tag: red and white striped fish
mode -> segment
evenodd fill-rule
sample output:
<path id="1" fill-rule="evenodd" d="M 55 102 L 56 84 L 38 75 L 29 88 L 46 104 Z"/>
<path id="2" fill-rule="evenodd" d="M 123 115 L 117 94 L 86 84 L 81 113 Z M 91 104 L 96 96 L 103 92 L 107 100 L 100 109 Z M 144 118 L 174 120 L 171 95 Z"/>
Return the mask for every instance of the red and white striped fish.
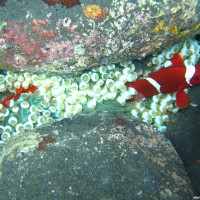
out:
<path id="1" fill-rule="evenodd" d="M 21 94 L 22 93 L 34 93 L 36 92 L 38 88 L 36 86 L 32 85 L 30 86 L 26 89 L 24 89 L 21 85 L 20 88 L 16 89 L 16 91 L 17 92 L 13 93 L 5 98 L 0 102 L 4 107 L 9 108 L 8 102 L 13 99 L 15 101 L 17 101 L 19 97 Z"/>
<path id="2" fill-rule="evenodd" d="M 165 68 L 163 68 L 155 72 L 149 74 L 148 78 L 141 79 L 134 82 L 130 82 L 126 83 L 127 88 L 128 87 L 132 87 L 137 90 L 138 94 L 132 97 L 133 98 L 128 101 L 134 101 L 149 97 L 160 93 L 165 94 L 176 92 L 176 103 L 177 107 L 182 109 L 187 107 L 190 103 L 190 101 L 189 97 L 184 90 L 185 89 L 195 85 L 200 84 L 200 65 L 196 64 L 197 65 L 188 65 L 184 64 L 184 61 L 180 54 L 176 53 L 174 56 L 171 60 L 172 66 Z"/>

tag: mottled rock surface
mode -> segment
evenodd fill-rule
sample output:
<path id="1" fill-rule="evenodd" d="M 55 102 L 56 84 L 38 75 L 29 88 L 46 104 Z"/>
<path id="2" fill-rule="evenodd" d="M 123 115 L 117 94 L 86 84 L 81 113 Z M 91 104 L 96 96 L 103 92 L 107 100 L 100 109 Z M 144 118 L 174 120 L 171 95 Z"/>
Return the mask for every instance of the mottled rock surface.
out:
<path id="1" fill-rule="evenodd" d="M 1 176 L 0 177 L 0 198 L 5 199 L 96 199 L 183 199 L 188 200 L 192 199 L 193 194 L 190 188 L 190 184 L 181 161 L 171 144 L 163 135 L 156 132 L 149 127 L 136 121 L 129 121 L 119 115 L 103 112 L 105 113 L 91 113 L 86 116 L 82 114 L 76 116 L 72 119 L 66 119 L 54 124 L 39 128 L 30 133 L 21 134 L 13 138 L 0 147 L 1 156 L 0 163 Z"/>
<path id="2" fill-rule="evenodd" d="M 68 8 L 60 6 L 62 5 L 50 6 L 39 0 L 30 1 L 26 0 L 21 1 L 15 0 L 7 0 L 4 6 L 0 6 L 0 69 L 7 69 L 36 71 L 45 71 L 67 75 L 80 73 L 84 70 L 96 65 L 116 63 L 134 58 L 138 59 L 153 52 L 170 46 L 185 39 L 190 38 L 199 33 L 200 27 L 200 0 L 179 0 L 175 1 L 167 0 L 154 1 L 126 0 L 121 1 L 119 0 L 93 0 L 95 1 L 81 0 L 81 4 Z"/>

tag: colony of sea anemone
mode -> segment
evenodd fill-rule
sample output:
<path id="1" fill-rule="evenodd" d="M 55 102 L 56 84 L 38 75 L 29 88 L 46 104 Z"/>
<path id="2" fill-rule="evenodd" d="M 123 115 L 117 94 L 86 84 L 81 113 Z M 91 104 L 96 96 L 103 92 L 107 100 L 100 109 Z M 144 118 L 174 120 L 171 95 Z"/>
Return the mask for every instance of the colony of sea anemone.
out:
<path id="1" fill-rule="evenodd" d="M 133 88 L 129 88 L 125 86 L 125 82 L 132 82 L 147 76 L 151 72 L 156 71 L 163 67 L 170 67 L 171 63 L 170 59 L 178 52 L 184 59 L 187 64 L 195 65 L 200 56 L 199 55 L 200 45 L 194 40 L 190 40 L 183 43 L 180 43 L 170 48 L 165 50 L 159 54 L 155 53 L 150 57 L 144 60 L 145 66 L 140 61 L 127 61 L 116 64 L 102 65 L 92 69 L 84 73 L 79 77 L 73 78 L 64 78 L 57 76 L 48 76 L 44 73 L 40 74 L 31 74 L 27 72 L 21 74 L 7 71 L 0 75 L 0 93 L 4 94 L 0 106 L 0 132 L 2 141 L 7 140 L 11 135 L 19 133 L 23 131 L 29 130 L 42 124 L 65 118 L 71 118 L 76 114 L 85 110 L 90 111 L 97 109 L 118 112 L 129 112 L 135 118 L 140 119 L 146 123 L 155 127 L 158 131 L 162 132 L 166 131 L 169 120 L 169 113 L 179 111 L 175 104 L 175 94 L 159 94 L 152 97 L 135 102 L 129 102 L 127 101 L 138 92 Z"/>

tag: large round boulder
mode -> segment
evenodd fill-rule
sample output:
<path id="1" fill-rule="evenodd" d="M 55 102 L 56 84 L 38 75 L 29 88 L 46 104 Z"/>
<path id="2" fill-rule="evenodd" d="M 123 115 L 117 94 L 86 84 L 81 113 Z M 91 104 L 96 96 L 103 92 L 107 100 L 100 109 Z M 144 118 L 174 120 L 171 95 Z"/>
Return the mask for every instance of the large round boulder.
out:
<path id="1" fill-rule="evenodd" d="M 41 0 L 28 1 L 8 0 L 0 6 L 0 69 L 9 69 L 35 71 L 45 71 L 68 75 L 78 73 L 93 66 L 105 64 L 117 63 L 134 58 L 139 59 L 154 52 L 170 46 L 185 39 L 190 38 L 199 33 L 200 27 L 200 0 L 179 0 L 175 1 L 167 0 L 154 1 L 128 0 L 109 0 L 94 1 L 82 0 L 59 1 Z M 56 4 L 62 1 L 62 4 Z"/>
<path id="2" fill-rule="evenodd" d="M 70 199 L 74 200 L 83 199 L 91 200 L 96 199 L 128 199 L 181 199 L 188 200 L 192 199 L 193 193 L 190 187 L 190 183 L 185 172 L 181 161 L 171 143 L 165 138 L 163 134 L 156 132 L 150 127 L 135 121 L 130 122 L 119 115 L 103 112 L 105 113 L 91 113 L 86 116 L 82 114 L 76 116 L 72 119 L 65 119 L 53 124 L 33 130 L 31 133 L 22 133 L 13 137 L 4 144 L 0 146 L 1 157 L 0 158 L 0 199 Z"/>

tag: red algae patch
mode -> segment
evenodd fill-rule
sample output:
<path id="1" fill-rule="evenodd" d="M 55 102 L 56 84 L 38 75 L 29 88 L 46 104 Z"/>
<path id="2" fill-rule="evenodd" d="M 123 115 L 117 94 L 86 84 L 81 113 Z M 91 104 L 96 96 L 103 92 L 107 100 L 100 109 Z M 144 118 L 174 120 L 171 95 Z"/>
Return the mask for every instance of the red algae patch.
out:
<path id="1" fill-rule="evenodd" d="M 49 135 L 42 138 L 44 139 L 38 144 L 37 150 L 44 151 L 45 152 L 46 151 L 46 147 L 43 145 L 47 144 L 51 144 L 56 142 L 56 140 L 52 137 Z"/>
<path id="2" fill-rule="evenodd" d="M 3 6 L 5 2 L 5 0 L 0 0 L 0 6 Z"/>
<path id="3" fill-rule="evenodd" d="M 68 8 L 70 8 L 77 5 L 80 5 L 80 1 L 78 0 L 42 0 L 49 5 L 53 5 L 60 4 L 67 7 Z"/>

